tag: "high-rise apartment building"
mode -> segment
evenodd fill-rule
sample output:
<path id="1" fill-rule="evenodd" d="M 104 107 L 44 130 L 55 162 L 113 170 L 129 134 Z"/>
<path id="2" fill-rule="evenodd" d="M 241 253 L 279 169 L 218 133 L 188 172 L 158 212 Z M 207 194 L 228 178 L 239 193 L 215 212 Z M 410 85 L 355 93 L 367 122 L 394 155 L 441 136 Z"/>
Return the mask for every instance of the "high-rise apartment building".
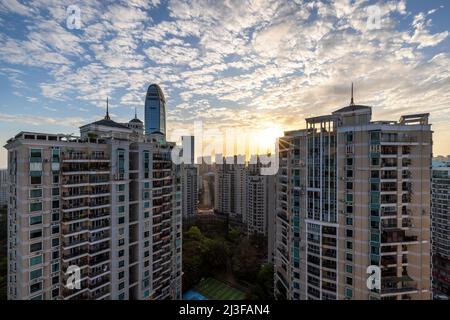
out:
<path id="1" fill-rule="evenodd" d="M 7 170 L 0 170 L 0 206 L 4 206 L 7 205 L 8 199 L 8 177 Z"/>
<path id="2" fill-rule="evenodd" d="M 181 164 L 182 186 L 182 207 L 183 217 L 188 217 L 197 214 L 198 210 L 198 179 L 197 168 L 193 165 L 189 165 Z"/>
<path id="3" fill-rule="evenodd" d="M 432 273 L 433 295 L 435 299 L 450 298 L 450 207 L 450 162 L 442 162 L 433 167 L 432 173 L 431 190 L 431 208 L 432 230 Z"/>
<path id="4" fill-rule="evenodd" d="M 430 172 L 432 148 L 432 133 L 427 114 L 403 116 L 399 121 L 371 121 L 371 107 L 353 104 L 353 97 L 351 104 L 328 115 L 306 119 L 306 129 L 288 132 L 279 141 L 279 166 L 277 188 L 276 242 L 275 253 L 275 291 L 279 298 L 298 299 L 430 299 Z M 367 283 L 369 265 L 380 271 L 380 286 Z"/>
<path id="5" fill-rule="evenodd" d="M 111 121 L 108 112 L 104 119 L 81 127 L 80 137 L 41 133 L 21 132 L 7 142 L 10 203 L 8 207 L 8 299 L 181 299 L 181 209 L 179 176 L 171 160 L 171 151 L 175 144 L 167 142 L 161 132 L 145 136 L 143 124 L 137 117 L 126 124 Z M 80 286 L 71 287 L 72 281 L 79 271 Z"/>
<path id="6" fill-rule="evenodd" d="M 194 162 L 195 156 L 195 149 L 194 136 L 182 136 L 182 152 L 183 162 L 180 166 L 181 170 L 182 200 L 182 207 L 183 217 L 188 217 L 197 214 L 198 210 L 198 169 Z"/>

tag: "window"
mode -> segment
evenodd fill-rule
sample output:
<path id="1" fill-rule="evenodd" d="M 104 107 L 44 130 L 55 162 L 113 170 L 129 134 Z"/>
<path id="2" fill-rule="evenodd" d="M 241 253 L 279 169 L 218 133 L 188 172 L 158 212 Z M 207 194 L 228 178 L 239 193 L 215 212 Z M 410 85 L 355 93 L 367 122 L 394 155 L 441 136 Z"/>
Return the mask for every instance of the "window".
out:
<path id="1" fill-rule="evenodd" d="M 34 175 L 30 176 L 30 184 L 33 185 L 40 185 L 42 180 L 42 179 L 41 175 Z"/>
<path id="2" fill-rule="evenodd" d="M 119 250 L 118 255 L 119 257 L 123 257 L 124 255 L 124 250 Z"/>
<path id="3" fill-rule="evenodd" d="M 54 174 L 53 177 L 53 184 L 58 184 L 59 182 L 59 175 L 58 174 Z"/>
<path id="4" fill-rule="evenodd" d="M 29 206 L 29 210 L 30 212 L 34 212 L 41 211 L 42 209 L 42 202 L 38 202 L 36 203 L 30 203 Z"/>
<path id="5" fill-rule="evenodd" d="M 123 224 L 125 222 L 125 218 L 126 217 L 122 216 L 118 218 L 118 224 Z"/>
<path id="6" fill-rule="evenodd" d="M 59 200 L 53 200 L 52 203 L 52 209 L 59 209 Z"/>
<path id="7" fill-rule="evenodd" d="M 59 270 L 59 263 L 56 263 L 52 265 L 52 273 L 60 271 Z"/>
<path id="8" fill-rule="evenodd" d="M 351 190 L 353 190 L 353 182 L 349 181 L 347 182 L 346 183 L 346 189 Z"/>
<path id="9" fill-rule="evenodd" d="M 346 261 L 352 262 L 353 260 L 353 255 L 350 253 L 346 253 Z"/>
<path id="10" fill-rule="evenodd" d="M 351 217 L 346 217 L 346 224 L 349 225 L 353 225 L 353 218 Z"/>
<path id="11" fill-rule="evenodd" d="M 351 265 L 345 265 L 345 271 L 348 273 L 352 273 L 353 271 L 353 269 Z"/>
<path id="12" fill-rule="evenodd" d="M 53 213 L 52 216 L 52 222 L 60 221 L 59 220 L 59 213 L 57 212 L 55 213 Z"/>
<path id="13" fill-rule="evenodd" d="M 118 198 L 118 202 L 124 202 L 125 200 L 125 195 L 119 195 Z"/>
<path id="14" fill-rule="evenodd" d="M 124 267 L 124 260 L 120 260 L 118 264 L 119 269 L 120 268 Z"/>
<path id="15" fill-rule="evenodd" d="M 30 230 L 30 231 L 29 235 L 30 239 L 34 239 L 42 237 L 42 229 L 36 229 L 34 230 Z"/>
<path id="16" fill-rule="evenodd" d="M 353 284 L 353 279 L 349 277 L 346 277 L 346 284 L 352 286 Z"/>
<path id="17" fill-rule="evenodd" d="M 349 229 L 347 229 L 346 232 L 346 236 L 351 238 L 352 236 L 353 238 L 353 230 Z"/>
<path id="18" fill-rule="evenodd" d="M 38 283 L 31 284 L 29 288 L 30 290 L 30 294 L 37 292 L 41 290 L 42 290 L 42 282 L 38 282 Z"/>
<path id="19" fill-rule="evenodd" d="M 346 248 L 350 250 L 353 249 L 353 243 L 350 241 L 346 241 Z"/>
<path id="20" fill-rule="evenodd" d="M 144 189 L 149 189 L 150 187 L 150 183 L 149 182 L 145 182 L 144 185 Z"/>
<path id="21" fill-rule="evenodd" d="M 52 196 L 59 196 L 59 188 L 57 187 L 53 188 L 52 189 Z"/>
<path id="22" fill-rule="evenodd" d="M 29 266 L 31 267 L 42 263 L 42 257 L 43 259 L 42 255 L 38 255 L 38 256 L 33 257 L 29 259 Z"/>
<path id="23" fill-rule="evenodd" d="M 29 280 L 33 280 L 38 278 L 42 276 L 42 267 L 41 269 L 37 269 L 37 270 L 30 271 L 29 278 Z"/>
<path id="24" fill-rule="evenodd" d="M 30 162 L 42 162 L 42 149 L 32 148 L 31 147 L 30 154 Z"/>
<path id="25" fill-rule="evenodd" d="M 59 251 L 53 251 L 52 254 L 52 260 L 55 260 L 59 258 Z"/>
<path id="26" fill-rule="evenodd" d="M 56 288 L 52 290 L 52 298 L 57 298 L 59 295 L 59 288 Z"/>
<path id="27" fill-rule="evenodd" d="M 36 216 L 33 216 L 29 217 L 29 224 L 30 226 L 35 225 L 41 224 L 42 222 L 42 216 L 40 215 Z"/>
<path id="28" fill-rule="evenodd" d="M 119 239 L 118 242 L 118 246 L 120 246 L 124 245 L 125 242 L 124 239 Z"/>
<path id="29" fill-rule="evenodd" d="M 371 165 L 374 166 L 379 166 L 380 164 L 380 158 L 378 157 L 372 157 L 371 160 Z"/>
<path id="30" fill-rule="evenodd" d="M 353 202 L 353 194 L 349 193 L 347 193 L 346 196 L 346 201 L 349 202 Z"/>
<path id="31" fill-rule="evenodd" d="M 38 198 L 42 197 L 42 189 L 31 189 L 30 192 L 30 198 Z"/>
<path id="32" fill-rule="evenodd" d="M 50 228 L 52 228 L 52 234 L 58 234 L 59 232 L 59 225 L 54 225 Z"/>
<path id="33" fill-rule="evenodd" d="M 38 242 L 38 243 L 31 244 L 30 247 L 30 253 L 42 250 L 42 242 Z"/>
<path id="34" fill-rule="evenodd" d="M 123 192 L 125 189 L 125 184 L 118 184 L 117 187 L 116 186 L 118 192 Z"/>
<path id="35" fill-rule="evenodd" d="M 52 279 L 52 285 L 55 285 L 59 283 L 59 276 L 57 275 L 55 276 L 53 276 Z"/>
<path id="36" fill-rule="evenodd" d="M 118 278 L 119 279 L 125 278 L 124 277 L 125 274 L 124 271 L 121 271 L 120 273 L 119 271 Z"/>
<path id="37" fill-rule="evenodd" d="M 348 288 L 345 289 L 345 294 L 346 298 L 351 298 L 353 295 L 352 289 Z"/>
<path id="38" fill-rule="evenodd" d="M 51 240 L 52 246 L 53 247 L 58 246 L 59 244 L 59 238 L 55 238 Z"/>
<path id="39" fill-rule="evenodd" d="M 150 212 L 149 211 L 145 211 L 144 214 L 144 218 L 149 218 Z"/>
<path id="40" fill-rule="evenodd" d="M 125 211 L 125 207 L 123 206 L 119 206 L 118 209 L 118 213 L 124 213 Z"/>
<path id="41" fill-rule="evenodd" d="M 120 290 L 124 289 L 125 285 L 125 284 L 126 283 L 122 282 L 120 284 L 119 282 L 118 289 L 119 290 Z"/>

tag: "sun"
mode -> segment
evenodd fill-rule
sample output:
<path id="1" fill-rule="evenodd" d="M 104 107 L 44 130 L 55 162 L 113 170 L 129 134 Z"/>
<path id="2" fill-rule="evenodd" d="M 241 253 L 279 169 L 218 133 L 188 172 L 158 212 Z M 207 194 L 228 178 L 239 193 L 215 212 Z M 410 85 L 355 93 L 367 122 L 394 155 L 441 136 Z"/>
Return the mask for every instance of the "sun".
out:
<path id="1" fill-rule="evenodd" d="M 259 153 L 274 152 L 275 148 L 276 138 L 283 136 L 284 133 L 280 126 L 276 125 L 271 126 L 260 130 L 253 136 L 253 141 L 258 147 Z"/>

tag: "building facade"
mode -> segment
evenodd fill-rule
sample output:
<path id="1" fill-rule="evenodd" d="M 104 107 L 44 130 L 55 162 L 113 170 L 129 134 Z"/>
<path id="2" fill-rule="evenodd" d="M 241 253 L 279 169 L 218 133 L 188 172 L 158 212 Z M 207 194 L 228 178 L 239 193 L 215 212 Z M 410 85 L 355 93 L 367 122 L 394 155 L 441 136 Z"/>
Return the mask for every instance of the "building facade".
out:
<path id="1" fill-rule="evenodd" d="M 143 123 L 136 118 L 126 124 L 122 124 L 112 121 L 107 113 L 104 119 L 81 127 L 81 135 L 77 137 L 53 134 L 22 132 L 7 142 L 10 203 L 8 207 L 8 299 L 68 299 L 181 299 L 181 211 L 179 178 L 171 160 L 171 151 L 175 144 L 165 141 L 164 134 L 144 135 Z M 79 281 L 72 281 L 79 274 Z"/>
<path id="2" fill-rule="evenodd" d="M 371 122 L 371 108 L 354 104 L 352 98 L 352 104 L 328 115 L 306 119 L 306 129 L 286 133 L 279 141 L 279 169 L 277 181 L 277 204 L 275 258 L 275 290 L 277 298 L 296 299 L 430 299 L 430 171 L 432 152 L 432 134 L 427 114 L 404 116 L 397 122 Z M 380 286 L 367 285 L 369 265 L 380 271 Z"/>
<path id="3" fill-rule="evenodd" d="M 431 191 L 431 208 L 432 230 L 432 263 L 433 295 L 435 299 L 450 298 L 450 208 L 450 162 L 442 163 L 433 168 L 432 172 Z"/>

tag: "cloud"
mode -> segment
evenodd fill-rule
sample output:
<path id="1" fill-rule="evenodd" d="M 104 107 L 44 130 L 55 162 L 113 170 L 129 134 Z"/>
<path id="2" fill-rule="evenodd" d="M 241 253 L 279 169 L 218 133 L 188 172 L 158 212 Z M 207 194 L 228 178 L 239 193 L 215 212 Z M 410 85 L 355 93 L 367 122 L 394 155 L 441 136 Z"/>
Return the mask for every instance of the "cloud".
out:
<path id="1" fill-rule="evenodd" d="M 290 129 L 302 127 L 304 117 L 326 113 L 348 103 L 348 88 L 351 81 L 355 82 L 358 102 L 374 105 L 374 116 L 389 119 L 428 108 L 433 111 L 432 121 L 450 120 L 444 109 L 450 102 L 448 91 L 450 63 L 449 54 L 445 51 L 449 33 L 429 18 L 443 8 L 411 13 L 406 1 L 387 0 L 376 4 L 381 24 L 375 28 L 368 27 L 370 1 L 361 0 L 318 1 L 294 0 L 187 1 L 183 0 L 154 1 L 134 0 L 111 3 L 79 1 L 82 23 L 80 31 L 66 28 L 66 8 L 72 1 L 46 0 L 32 0 L 26 4 L 19 1 L 3 1 L 0 7 L 1 24 L 16 18 L 24 25 L 20 32 L 3 31 L 0 35 L 0 74 L 6 77 L 16 93 L 23 87 L 34 87 L 36 91 L 23 94 L 23 100 L 33 97 L 46 102 L 58 102 L 57 106 L 48 104 L 49 108 L 61 110 L 69 103 L 73 103 L 74 110 L 83 110 L 88 116 L 96 108 L 104 109 L 106 96 L 110 96 L 113 106 L 126 106 L 114 110 L 119 117 L 127 118 L 132 107 L 143 107 L 146 88 L 150 83 L 161 83 L 167 97 L 169 127 L 187 126 L 189 121 L 202 120 L 212 126 L 257 126 L 268 122 L 279 123 Z M 41 76 L 30 77 L 38 70 Z M 426 50 L 432 48 L 432 54 Z"/>

